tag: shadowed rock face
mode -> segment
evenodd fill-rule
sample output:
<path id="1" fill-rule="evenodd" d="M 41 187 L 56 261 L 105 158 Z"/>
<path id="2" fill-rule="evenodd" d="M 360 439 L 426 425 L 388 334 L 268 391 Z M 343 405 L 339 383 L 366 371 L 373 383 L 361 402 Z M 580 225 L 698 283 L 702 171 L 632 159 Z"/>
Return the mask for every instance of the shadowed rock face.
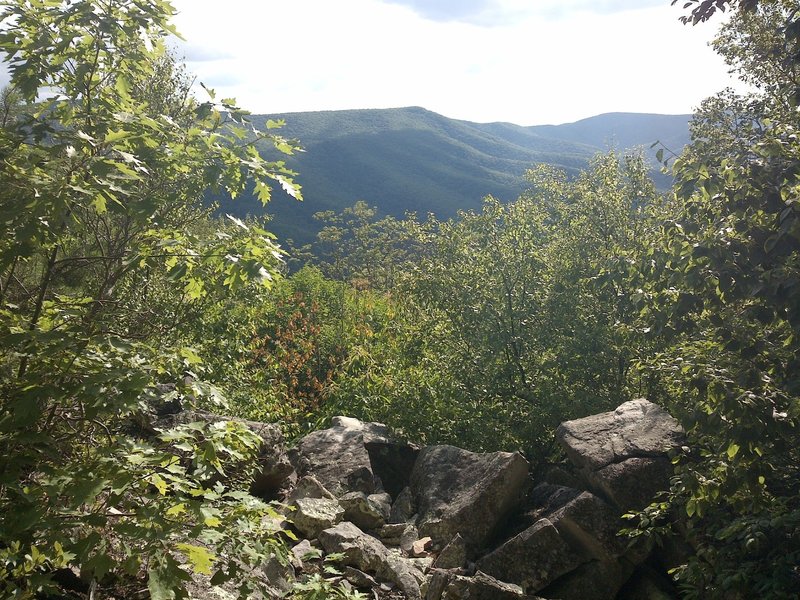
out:
<path id="1" fill-rule="evenodd" d="M 501 452 L 486 454 L 474 453 L 451 446 L 429 446 L 421 451 L 411 476 L 411 488 L 418 510 L 417 526 L 421 535 L 431 537 L 439 550 L 457 534 L 462 536 L 471 552 L 482 548 L 506 517 L 518 506 L 528 483 L 528 463 L 520 454 Z"/>

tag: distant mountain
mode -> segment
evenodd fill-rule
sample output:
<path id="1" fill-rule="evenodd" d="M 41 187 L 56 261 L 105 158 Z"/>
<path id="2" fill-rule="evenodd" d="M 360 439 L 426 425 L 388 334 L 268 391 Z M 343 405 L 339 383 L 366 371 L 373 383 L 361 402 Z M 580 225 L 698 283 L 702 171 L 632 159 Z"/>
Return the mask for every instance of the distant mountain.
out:
<path id="1" fill-rule="evenodd" d="M 524 187 L 523 173 L 537 162 L 556 165 L 573 174 L 584 168 L 595 153 L 613 148 L 621 150 L 643 145 L 647 148 L 658 139 L 677 152 L 687 143 L 689 115 L 610 113 L 568 124 L 525 127 L 506 123 L 482 124 L 448 118 L 418 107 L 405 108 L 288 113 L 252 117 L 258 126 L 268 119 L 281 119 L 286 123 L 279 133 L 300 141 L 306 151 L 288 159 L 287 163 L 298 173 L 305 201 L 300 203 L 276 194 L 266 211 L 274 217 L 270 227 L 281 240 L 292 239 L 297 243 L 312 241 L 318 227 L 312 217 L 317 211 L 342 209 L 360 200 L 377 207 L 380 213 L 401 216 L 409 210 L 424 215 L 430 212 L 442 218 L 454 216 L 459 209 L 478 208 L 486 194 L 508 201 L 517 197 Z M 255 198 L 246 196 L 227 206 L 239 215 L 263 213 L 263 209 Z"/>

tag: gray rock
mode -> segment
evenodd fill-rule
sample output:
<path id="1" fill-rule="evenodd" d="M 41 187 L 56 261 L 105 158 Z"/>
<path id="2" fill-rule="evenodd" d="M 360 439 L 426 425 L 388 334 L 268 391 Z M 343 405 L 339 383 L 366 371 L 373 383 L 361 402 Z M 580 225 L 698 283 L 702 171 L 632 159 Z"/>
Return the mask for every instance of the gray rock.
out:
<path id="1" fill-rule="evenodd" d="M 608 465 L 635 457 L 663 456 L 668 449 L 681 445 L 684 440 L 684 433 L 678 422 L 662 408 L 644 399 L 636 399 L 622 404 L 616 410 L 562 423 L 557 429 L 556 436 L 572 463 L 580 469 L 596 471 Z"/>
<path id="2" fill-rule="evenodd" d="M 661 408 L 644 399 L 636 399 L 623 404 L 613 411 L 562 423 L 556 433 L 557 439 L 566 452 L 570 460 L 579 470 L 579 474 L 589 489 L 605 498 L 622 510 L 640 509 L 650 503 L 657 492 L 667 489 L 671 468 L 667 455 L 668 450 L 684 443 L 685 436 L 678 422 Z"/>
<path id="3" fill-rule="evenodd" d="M 668 489 L 673 469 L 670 459 L 665 456 L 659 457 L 638 457 L 630 458 L 619 463 L 614 463 L 596 471 L 591 471 L 584 474 L 585 479 L 589 487 L 597 493 L 608 499 L 622 511 L 631 510 L 641 510 L 652 502 L 654 497 L 660 492 Z"/>
<path id="4" fill-rule="evenodd" d="M 448 585 L 441 600 L 526 600 L 526 595 L 519 586 L 500 581 L 479 571 L 472 577 L 453 575 L 449 578 Z"/>
<path id="5" fill-rule="evenodd" d="M 308 538 L 316 538 L 322 530 L 327 529 L 342 521 L 344 515 L 344 511 L 337 501 L 323 498 L 301 498 L 295 503 L 296 509 L 291 516 L 291 520 L 298 531 Z"/>
<path id="6" fill-rule="evenodd" d="M 376 574 L 379 579 L 390 581 L 398 586 L 410 600 L 421 600 L 420 586 L 423 576 L 411 563 L 387 549 L 379 540 L 365 533 L 353 524 L 348 522 L 344 522 L 323 531 L 319 535 L 319 542 L 327 553 L 337 552 L 344 555 L 343 564 L 355 567 L 363 571 Z"/>
<path id="7" fill-rule="evenodd" d="M 411 487 L 418 509 L 417 525 L 421 535 L 432 537 L 435 546 L 440 548 L 458 533 L 463 537 L 469 550 L 473 551 L 482 547 L 503 521 L 519 504 L 528 481 L 528 463 L 520 454 L 501 452 L 478 454 L 450 446 L 427 446 L 420 453 L 411 476 Z"/>
<path id="8" fill-rule="evenodd" d="M 321 557 L 321 553 L 320 550 L 313 547 L 309 540 L 303 539 L 291 548 L 291 556 L 300 568 L 303 568 L 304 563 L 308 560 Z"/>
<path id="9" fill-rule="evenodd" d="M 416 506 L 412 492 L 410 488 L 406 487 L 397 495 L 391 508 L 389 522 L 392 523 L 405 523 L 410 522 L 416 513 Z"/>
<path id="10" fill-rule="evenodd" d="M 565 505 L 549 514 L 547 518 L 555 526 L 559 533 L 574 549 L 599 561 L 610 562 L 620 557 L 626 552 L 627 544 L 625 539 L 617 535 L 623 525 L 617 511 L 598 497 L 588 492 L 584 492 Z"/>
<path id="11" fill-rule="evenodd" d="M 498 579 L 519 585 L 528 593 L 537 592 L 563 575 L 573 570 L 585 561 L 585 557 L 578 554 L 564 541 L 550 521 L 546 519 L 542 519 L 523 532 L 512 538 L 477 562 L 477 568 Z"/>
<path id="12" fill-rule="evenodd" d="M 289 495 L 287 500 L 287 504 L 294 504 L 298 499 L 305 498 L 320 498 L 335 499 L 335 496 L 331 493 L 312 475 L 307 475 L 302 477 L 297 481 Z"/>
<path id="13" fill-rule="evenodd" d="M 345 512 L 344 519 L 353 523 L 363 530 L 376 530 L 383 526 L 386 522 L 390 508 L 389 503 L 382 494 L 373 494 L 368 496 L 361 492 L 350 492 L 339 498 L 339 502 Z"/>
<path id="14" fill-rule="evenodd" d="M 419 538 L 419 533 L 417 528 L 412 524 L 407 524 L 404 528 L 400 538 L 400 548 L 405 555 L 411 555 L 413 550 L 413 545 Z"/>
<path id="15" fill-rule="evenodd" d="M 345 417 L 334 417 L 330 428 L 314 432 L 302 438 L 289 456 L 299 476 L 314 475 L 323 486 L 337 497 L 352 491 L 360 491 L 370 495 L 379 489 L 380 483 L 372 469 L 369 454 L 364 446 L 365 442 L 391 441 L 389 431 L 384 425 L 373 423 L 364 423 L 356 419 Z"/>
<path id="16" fill-rule="evenodd" d="M 286 595 L 291 591 L 295 578 L 295 573 L 291 564 L 283 564 L 272 554 L 262 568 L 266 580 L 271 588 L 278 591 L 281 596 Z"/>
<path id="17" fill-rule="evenodd" d="M 467 558 L 467 552 L 466 543 L 460 534 L 456 534 L 453 538 L 441 551 L 433 563 L 433 567 L 437 569 L 455 569 L 462 568 L 466 562 Z"/>
<path id="18" fill-rule="evenodd" d="M 379 537 L 384 544 L 394 546 L 400 546 L 402 534 L 408 525 L 407 523 L 391 523 L 383 526 L 379 532 Z"/>
<path id="19" fill-rule="evenodd" d="M 345 579 L 346 579 L 355 586 L 363 589 L 376 587 L 380 586 L 374 578 L 360 570 L 350 566 L 346 566 L 342 573 Z"/>

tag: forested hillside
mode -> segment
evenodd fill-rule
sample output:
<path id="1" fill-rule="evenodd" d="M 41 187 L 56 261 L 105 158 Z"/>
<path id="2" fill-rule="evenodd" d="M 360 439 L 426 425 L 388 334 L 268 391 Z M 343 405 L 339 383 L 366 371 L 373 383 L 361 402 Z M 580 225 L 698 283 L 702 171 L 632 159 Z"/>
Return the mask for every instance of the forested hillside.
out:
<path id="1" fill-rule="evenodd" d="M 649 398 L 663 421 L 679 420 L 687 437 L 662 460 L 673 477 L 648 507 L 627 507 L 625 536 L 669 555 L 669 594 L 690 599 L 787 599 L 800 597 L 800 124 L 800 4 L 795 0 L 689 1 L 683 9 L 687 23 L 719 22 L 716 50 L 754 91 L 742 97 L 728 91 L 706 100 L 690 120 L 691 142 L 679 156 L 659 152 L 675 182 L 668 191 L 654 184 L 650 159 L 639 152 L 603 150 L 585 164 L 524 164 L 528 156 L 565 156 L 593 134 L 595 120 L 565 126 L 571 141 L 546 139 L 547 128 L 526 132 L 511 126 L 454 123 L 420 110 L 348 114 L 340 126 L 318 124 L 320 140 L 358 128 L 351 120 L 366 115 L 417 124 L 419 135 L 399 125 L 397 136 L 417 139 L 420 171 L 431 182 L 451 178 L 420 151 L 439 129 L 455 128 L 469 144 L 450 142 L 448 153 L 468 170 L 517 136 L 545 141 L 533 153 L 510 156 L 525 168 L 523 190 L 508 200 L 489 197 L 453 216 L 383 216 L 357 197 L 321 215 L 312 252 L 287 256 L 263 220 L 222 215 L 251 189 L 266 208 L 275 188 L 301 198 L 288 158 L 298 153 L 291 129 L 251 117 L 230 99 L 195 98 L 185 69 L 164 49 L 174 11 L 165 0 L 3 1 L 0 48 L 13 80 L 0 96 L 0 505 L 0 598 L 148 598 L 170 600 L 217 592 L 240 598 L 275 597 L 265 578 L 266 564 L 287 565 L 294 540 L 291 509 L 260 493 L 255 474 L 273 468 L 262 451 L 283 434 L 291 442 L 340 415 L 385 423 L 397 438 L 416 444 L 453 444 L 471 451 L 518 450 L 536 471 L 566 463 L 553 441 L 558 423 L 613 409 L 634 398 Z M 296 600 L 364 598 L 341 578 L 336 553 L 317 573 L 300 573 L 281 593 Z M 234 198 L 218 208 L 207 206 L 209 195 Z M 374 151 L 369 135 L 347 141 Z M 354 155 L 338 151 L 331 158 L 349 162 Z M 675 422 L 669 439 L 684 439 Z"/>
<path id="2" fill-rule="evenodd" d="M 517 197 L 525 188 L 524 171 L 534 164 L 550 164 L 575 176 L 595 153 L 615 149 L 620 151 L 642 146 L 653 159 L 656 152 L 648 150 L 657 141 L 678 153 L 688 142 L 689 115 L 662 115 L 619 113 L 597 116 L 571 124 L 524 127 L 507 123 L 482 124 L 450 119 L 419 107 L 409 108 L 292 113 L 253 117 L 260 128 L 269 120 L 285 122 L 281 134 L 300 141 L 304 151 L 291 157 L 286 163 L 301 174 L 298 181 L 303 187 L 306 203 L 300 204 L 283 200 L 270 205 L 271 227 L 282 239 L 292 238 L 297 244 L 309 243 L 320 228 L 312 216 L 317 212 L 331 210 L 339 212 L 359 200 L 377 208 L 379 215 L 401 218 L 406 212 L 431 213 L 442 219 L 456 216 L 458 210 L 477 209 L 487 194 L 507 202 Z M 246 195 L 232 209 L 238 217 L 261 214 L 263 210 L 255 197 Z M 653 162 L 654 176 L 664 190 L 671 184 L 671 178 L 661 175 Z"/>

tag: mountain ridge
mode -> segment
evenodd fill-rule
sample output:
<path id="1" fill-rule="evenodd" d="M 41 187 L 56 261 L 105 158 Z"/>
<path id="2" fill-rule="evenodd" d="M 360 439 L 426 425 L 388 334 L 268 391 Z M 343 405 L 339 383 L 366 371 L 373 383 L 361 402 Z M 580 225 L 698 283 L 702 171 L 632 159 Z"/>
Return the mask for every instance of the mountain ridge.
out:
<path id="1" fill-rule="evenodd" d="M 507 202 L 517 197 L 524 188 L 523 172 L 539 162 L 557 166 L 573 176 L 586 166 L 593 155 L 610 149 L 625 150 L 638 145 L 647 148 L 658 139 L 673 150 L 688 143 L 688 123 L 692 116 L 613 112 L 559 125 L 521 126 L 505 122 L 477 123 L 445 117 L 422 107 L 406 107 L 391 109 L 358 109 L 252 115 L 255 126 L 263 127 L 267 120 L 284 120 L 281 136 L 298 139 L 305 151 L 286 158 L 287 165 L 299 173 L 297 180 L 303 187 L 304 203 L 296 203 L 277 191 L 267 210 L 272 216 L 271 230 L 282 240 L 293 239 L 296 244 L 312 241 L 319 227 L 312 214 L 326 210 L 339 211 L 361 199 L 376 207 L 381 215 L 401 216 L 406 212 L 433 213 L 440 218 L 454 217 L 459 209 L 477 209 L 488 194 Z M 236 215 L 263 214 L 265 209 L 248 193 L 230 206 Z"/>

